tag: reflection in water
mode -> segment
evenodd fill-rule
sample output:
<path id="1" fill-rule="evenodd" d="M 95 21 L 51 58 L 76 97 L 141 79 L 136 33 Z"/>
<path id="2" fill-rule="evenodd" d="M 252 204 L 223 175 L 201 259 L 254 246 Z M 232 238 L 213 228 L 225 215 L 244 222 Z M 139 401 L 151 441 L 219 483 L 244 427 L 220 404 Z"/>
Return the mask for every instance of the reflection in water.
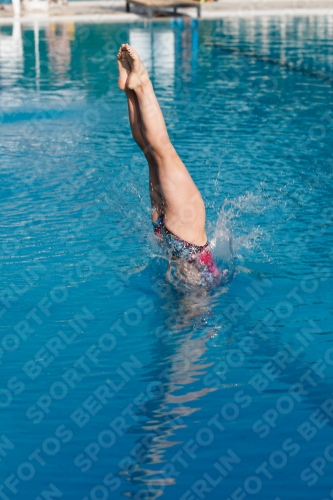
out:
<path id="1" fill-rule="evenodd" d="M 8 34 L 0 31 L 0 81 L 2 85 L 12 84 L 20 77 L 23 72 L 24 65 L 23 43 L 21 25 L 20 21 L 15 21 L 12 27 L 12 34 Z"/>
<path id="2" fill-rule="evenodd" d="M 129 29 L 129 43 L 136 49 L 143 61 L 151 77 L 153 78 L 156 85 L 164 87 L 169 87 L 173 86 L 175 69 L 175 38 L 173 30 L 162 30 L 150 32 L 145 29 Z"/>
<path id="3" fill-rule="evenodd" d="M 252 52 L 263 57 L 267 56 L 278 60 L 280 64 L 284 64 L 288 61 L 289 65 L 295 64 L 307 69 L 314 67 L 319 71 L 328 70 L 333 72 L 333 56 L 330 52 L 325 53 L 321 50 L 317 50 L 322 41 L 331 40 L 333 36 L 333 17 L 322 18 L 315 16 L 313 17 L 295 18 L 291 17 L 277 20 L 273 18 L 263 17 L 244 19 L 224 19 L 220 24 L 215 33 L 211 34 L 210 41 L 215 42 L 218 37 L 219 43 L 230 49 L 237 49 L 241 52 Z M 209 41 L 207 36 L 204 41 Z"/>
<path id="4" fill-rule="evenodd" d="M 134 427 L 131 431 L 144 436 L 137 440 L 136 450 L 131 463 L 127 463 L 120 473 L 134 486 L 138 487 L 145 498 L 154 499 L 163 495 L 165 487 L 175 484 L 176 480 L 165 467 L 168 461 L 166 454 L 172 448 L 183 444 L 182 434 L 187 427 L 186 419 L 201 410 L 201 400 L 208 394 L 214 392 L 218 388 L 205 386 L 203 379 L 208 369 L 212 369 L 214 362 L 208 361 L 205 355 L 208 348 L 207 343 L 217 335 L 221 326 L 215 326 L 214 310 L 221 295 L 227 292 L 227 288 L 219 287 L 214 290 L 201 289 L 181 291 L 166 282 L 156 281 L 154 286 L 161 298 L 161 314 L 163 321 L 155 332 L 156 339 L 152 353 L 152 361 L 146 379 L 156 381 L 156 397 L 145 404 L 145 420 L 140 427 Z M 139 493 L 129 490 L 124 493 L 128 498 Z"/>
<path id="5" fill-rule="evenodd" d="M 66 77 L 69 70 L 72 56 L 70 42 L 75 39 L 75 23 L 67 23 L 57 24 L 53 23 L 47 24 L 47 27 L 41 26 L 39 21 L 34 21 L 33 26 L 34 68 L 36 88 L 39 92 L 40 84 L 41 72 L 46 73 L 45 66 L 50 71 L 52 75 L 56 75 L 62 78 Z M 29 29 L 22 27 L 20 21 L 15 21 L 10 29 L 12 33 L 8 33 L 7 27 L 0 29 L 0 82 L 1 86 L 12 87 L 15 82 L 24 74 L 25 65 L 28 61 L 23 58 L 30 56 L 29 52 L 23 50 L 24 36 L 23 30 L 29 32 Z M 48 50 L 47 56 L 48 62 L 45 61 L 45 54 L 41 54 L 41 45 L 40 40 L 43 38 L 45 33 Z M 31 47 L 31 43 L 28 39 L 28 46 Z"/>
<path id="6" fill-rule="evenodd" d="M 70 67 L 71 59 L 71 53 L 70 42 L 75 39 L 75 24 L 73 23 L 59 24 L 51 23 L 47 26 L 46 33 L 49 56 L 50 68 L 52 72 L 61 76 L 65 76 Z"/>
<path id="7" fill-rule="evenodd" d="M 156 85 L 163 88 L 173 89 L 176 83 L 175 79 L 180 76 L 185 82 L 189 75 L 195 76 L 197 69 L 199 37 L 205 42 L 216 42 L 228 50 L 234 52 L 236 57 L 250 54 L 266 60 L 273 60 L 287 68 L 298 67 L 304 70 L 333 71 L 333 54 L 316 51 L 316 44 L 333 37 L 333 20 L 329 17 L 325 19 L 314 17 L 296 19 L 292 18 L 277 20 L 273 18 L 226 19 L 215 23 L 214 28 L 212 23 L 198 24 L 196 20 L 185 18 L 169 19 L 170 26 L 157 29 L 151 26 L 147 28 L 129 27 L 127 39 L 139 52 Z M 45 64 L 45 53 L 41 54 L 42 46 L 40 42 L 45 36 L 47 44 L 47 64 L 51 73 L 65 78 L 70 70 L 74 47 L 77 61 L 80 57 L 80 45 L 71 47 L 71 42 L 77 38 L 74 23 L 50 23 L 44 26 L 37 21 L 34 24 L 34 44 L 36 81 L 38 81 L 41 73 L 40 64 Z M 0 79 L 2 85 L 15 82 L 24 71 L 25 58 L 30 57 L 29 51 L 23 51 L 23 36 L 31 30 L 15 20 L 11 28 L 0 27 Z M 303 43 L 305 35 L 316 40 L 309 45 Z M 104 34 L 100 45 L 106 44 L 109 38 Z M 290 33 L 292 33 L 293 44 L 289 45 Z"/>
<path id="8" fill-rule="evenodd" d="M 36 88 L 38 92 L 40 89 L 40 61 L 39 40 L 39 26 L 38 21 L 34 21 L 34 34 L 35 54 L 35 66 L 36 84 Z"/>
<path id="9" fill-rule="evenodd" d="M 138 52 L 142 58 L 144 63 L 156 86 L 167 89 L 173 88 L 175 82 L 176 72 L 181 72 L 182 78 L 186 80 L 188 76 L 191 76 L 191 72 L 196 71 L 198 52 L 198 25 L 197 21 L 189 18 L 180 18 L 176 21 L 170 20 L 171 29 L 150 30 L 135 28 L 130 28 L 129 33 L 129 42 Z M 176 69 L 176 54 L 178 60 L 181 59 L 180 65 Z"/>
<path id="10" fill-rule="evenodd" d="M 181 29 L 181 55 L 182 65 L 181 70 L 184 75 L 192 73 L 192 78 L 194 77 L 197 71 L 197 65 L 199 44 L 198 31 L 198 26 L 196 21 L 188 18 L 184 18 L 185 29 Z"/>

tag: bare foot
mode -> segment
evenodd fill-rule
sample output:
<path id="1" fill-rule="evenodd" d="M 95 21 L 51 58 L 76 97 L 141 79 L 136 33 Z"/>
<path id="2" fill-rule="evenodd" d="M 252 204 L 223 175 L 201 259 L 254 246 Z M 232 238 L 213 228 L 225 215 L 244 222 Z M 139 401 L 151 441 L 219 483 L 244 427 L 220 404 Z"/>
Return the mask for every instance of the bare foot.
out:
<path id="1" fill-rule="evenodd" d="M 127 50 L 125 44 L 123 44 L 120 48 L 117 56 L 118 60 L 118 66 L 119 74 L 118 85 L 120 89 L 121 90 L 126 91 L 127 84 L 128 77 L 131 71 L 131 67 L 127 56 Z"/>
<path id="2" fill-rule="evenodd" d="M 130 89 L 136 90 L 138 87 L 142 87 L 145 83 L 149 82 L 149 76 L 145 67 L 143 63 L 134 49 L 129 45 L 127 44 L 125 45 L 127 58 L 130 65 L 131 70 L 129 75 L 127 79 L 126 86 Z"/>

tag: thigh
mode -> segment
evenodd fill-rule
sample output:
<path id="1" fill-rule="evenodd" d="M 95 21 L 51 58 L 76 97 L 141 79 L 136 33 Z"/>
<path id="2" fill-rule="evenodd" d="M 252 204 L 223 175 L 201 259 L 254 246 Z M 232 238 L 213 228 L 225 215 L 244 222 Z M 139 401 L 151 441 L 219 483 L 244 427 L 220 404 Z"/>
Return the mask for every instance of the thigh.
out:
<path id="1" fill-rule="evenodd" d="M 156 159 L 158 170 L 158 176 L 165 203 L 164 215 L 165 219 L 165 224 L 168 229 L 180 238 L 190 243 L 198 245 L 204 245 L 207 240 L 205 229 L 205 208 L 203 200 L 199 191 L 184 164 L 174 149 L 166 155 L 156 155 Z"/>

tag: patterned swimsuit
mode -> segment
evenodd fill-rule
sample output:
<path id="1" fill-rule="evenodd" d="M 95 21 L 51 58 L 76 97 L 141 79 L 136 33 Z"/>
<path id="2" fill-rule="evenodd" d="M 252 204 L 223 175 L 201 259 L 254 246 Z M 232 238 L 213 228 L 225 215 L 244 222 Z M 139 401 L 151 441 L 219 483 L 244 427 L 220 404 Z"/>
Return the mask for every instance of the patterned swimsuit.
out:
<path id="1" fill-rule="evenodd" d="M 216 283 L 221 276 L 221 274 L 216 265 L 214 260 L 208 243 L 202 246 L 198 246 L 185 241 L 175 235 L 167 229 L 164 223 L 164 217 L 160 216 L 153 224 L 153 230 L 158 239 L 163 240 L 173 256 L 178 258 L 186 262 L 193 264 L 198 270 L 203 279 L 208 283 Z"/>

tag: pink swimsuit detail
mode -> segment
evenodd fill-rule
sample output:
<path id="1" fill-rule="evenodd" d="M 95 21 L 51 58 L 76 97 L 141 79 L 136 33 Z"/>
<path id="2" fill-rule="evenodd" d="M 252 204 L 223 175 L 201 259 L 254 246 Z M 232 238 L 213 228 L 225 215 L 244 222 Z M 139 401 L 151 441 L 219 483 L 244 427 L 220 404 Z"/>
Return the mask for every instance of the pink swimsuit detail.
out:
<path id="1" fill-rule="evenodd" d="M 163 215 L 153 223 L 154 232 L 158 239 L 163 240 L 173 256 L 183 260 L 194 265 L 198 270 L 207 283 L 214 283 L 218 281 L 221 276 L 221 274 L 217 267 L 213 257 L 208 243 L 202 246 L 198 246 L 187 242 L 176 236 L 165 227 Z"/>

